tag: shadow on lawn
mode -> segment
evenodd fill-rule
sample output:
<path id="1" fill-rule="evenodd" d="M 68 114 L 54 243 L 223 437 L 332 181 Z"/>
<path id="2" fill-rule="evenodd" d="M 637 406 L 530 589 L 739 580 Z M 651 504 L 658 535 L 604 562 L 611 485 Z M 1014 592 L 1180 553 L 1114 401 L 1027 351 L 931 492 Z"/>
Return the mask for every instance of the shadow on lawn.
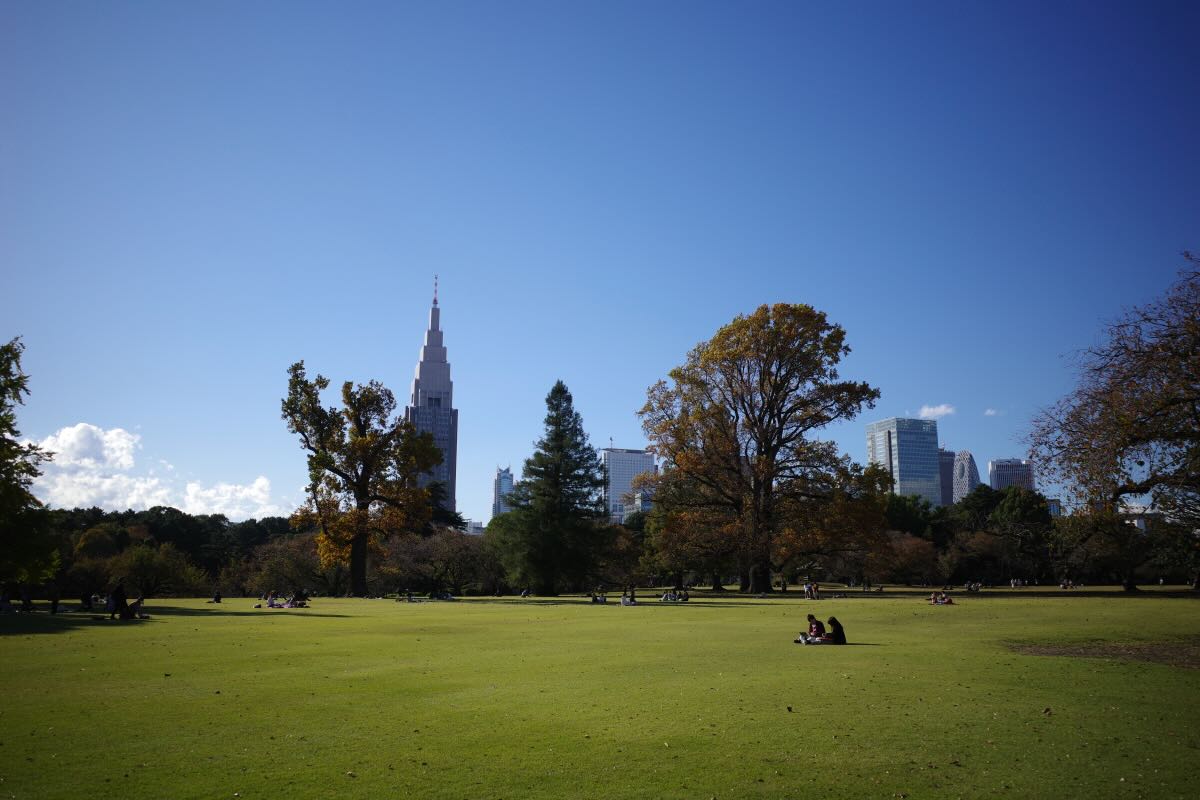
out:
<path id="1" fill-rule="evenodd" d="M 344 618 L 349 615 L 316 612 L 310 609 L 259 609 L 239 610 L 216 608 L 192 608 L 169 606 L 148 605 L 149 620 L 110 620 L 108 614 L 101 611 L 72 611 L 53 615 L 41 610 L 30 613 L 11 614 L 0 617 L 0 637 L 22 635 L 62 633 L 95 626 L 131 626 L 170 622 L 174 618 L 287 616 L 296 617 Z"/>

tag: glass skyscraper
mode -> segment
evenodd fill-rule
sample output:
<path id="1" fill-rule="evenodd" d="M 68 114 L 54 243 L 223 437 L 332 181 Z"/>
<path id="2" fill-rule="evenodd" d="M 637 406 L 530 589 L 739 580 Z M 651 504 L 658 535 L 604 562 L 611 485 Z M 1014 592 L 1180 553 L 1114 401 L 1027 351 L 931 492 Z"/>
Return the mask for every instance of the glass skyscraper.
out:
<path id="1" fill-rule="evenodd" d="M 493 518 L 512 510 L 507 499 L 514 489 L 514 480 L 511 468 L 498 468 L 494 480 L 492 514 Z"/>
<path id="2" fill-rule="evenodd" d="M 894 493 L 903 496 L 916 495 L 928 500 L 932 506 L 940 506 L 942 501 L 942 486 L 936 420 L 891 418 L 867 425 L 868 462 L 884 467 L 892 476 Z"/>
<path id="3" fill-rule="evenodd" d="M 604 499 L 606 508 L 613 522 L 623 523 L 625 514 L 635 509 L 626 507 L 625 497 L 632 494 L 634 477 L 644 473 L 657 474 L 657 468 L 653 454 L 644 450 L 613 448 L 603 448 L 599 453 L 605 476 Z"/>
<path id="4" fill-rule="evenodd" d="M 954 502 L 954 466 L 957 455 L 952 451 L 939 449 L 939 459 L 941 494 L 941 506 L 951 506 Z"/>
<path id="5" fill-rule="evenodd" d="M 1032 466 L 1028 460 L 1014 459 L 998 459 L 990 462 L 988 466 L 990 487 L 995 490 L 1001 490 L 1010 486 L 1017 486 L 1031 491 L 1035 489 Z"/>

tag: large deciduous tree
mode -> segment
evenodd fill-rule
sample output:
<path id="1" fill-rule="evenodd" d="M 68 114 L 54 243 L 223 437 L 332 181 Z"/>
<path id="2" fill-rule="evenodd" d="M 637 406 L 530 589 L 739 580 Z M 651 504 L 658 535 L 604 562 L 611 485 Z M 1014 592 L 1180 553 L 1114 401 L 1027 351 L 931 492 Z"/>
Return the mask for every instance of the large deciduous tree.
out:
<path id="1" fill-rule="evenodd" d="M 40 475 L 39 465 L 52 456 L 35 445 L 22 442 L 16 424 L 16 406 L 23 403 L 28 391 L 28 377 L 22 370 L 21 357 L 24 347 L 18 337 L 0 346 L 0 581 L 37 582 L 54 572 L 57 554 L 50 530 L 50 521 L 42 504 L 31 492 L 32 481 Z"/>
<path id="2" fill-rule="evenodd" d="M 1188 265 L 1166 295 L 1146 305 L 1132 309 L 1108 327 L 1102 343 L 1082 353 L 1077 389 L 1035 418 L 1030 438 L 1031 454 L 1045 479 L 1063 484 L 1081 509 L 1109 515 L 1118 512 L 1127 500 L 1141 502 L 1192 532 L 1200 526 L 1200 272 L 1200 260 L 1185 252 Z"/>
<path id="3" fill-rule="evenodd" d="M 833 443 L 815 439 L 816 432 L 833 422 L 852 418 L 878 398 L 879 392 L 865 383 L 840 380 L 837 365 L 850 351 L 842 327 L 828 322 L 824 313 L 805 305 L 763 305 L 749 316 L 739 316 L 689 353 L 687 361 L 648 390 L 648 401 L 640 412 L 647 435 L 667 466 L 703 488 L 710 502 L 724 508 L 735 520 L 749 574 L 750 591 L 770 591 L 770 573 L 777 534 L 786 527 L 785 509 L 807 502 L 826 502 L 833 496 L 838 471 L 845 466 Z"/>
<path id="4" fill-rule="evenodd" d="M 544 435 L 536 444 L 534 454 L 525 461 L 522 478 L 508 499 L 513 510 L 493 520 L 486 533 L 499 554 L 513 583 L 532 587 L 538 594 L 553 595 L 561 590 L 585 586 L 612 537 L 612 531 L 603 523 L 604 509 L 601 493 L 604 483 L 598 454 L 590 445 L 572 397 L 562 380 L 556 382 L 546 398 L 547 410 Z"/>
<path id="5" fill-rule="evenodd" d="M 429 493 L 418 485 L 418 476 L 440 463 L 441 455 L 429 434 L 418 434 L 411 423 L 396 415 L 396 402 L 392 392 L 375 380 L 361 386 L 346 382 L 342 388 L 342 409 L 322 406 L 320 394 L 330 383 L 321 375 L 309 381 L 302 361 L 290 366 L 288 393 L 282 402 L 282 417 L 308 454 L 309 479 L 307 504 L 293 515 L 296 529 L 318 529 L 318 548 L 323 564 L 348 560 L 352 595 L 367 595 L 367 560 L 370 547 L 389 535 L 420 530 L 430 517 Z"/>

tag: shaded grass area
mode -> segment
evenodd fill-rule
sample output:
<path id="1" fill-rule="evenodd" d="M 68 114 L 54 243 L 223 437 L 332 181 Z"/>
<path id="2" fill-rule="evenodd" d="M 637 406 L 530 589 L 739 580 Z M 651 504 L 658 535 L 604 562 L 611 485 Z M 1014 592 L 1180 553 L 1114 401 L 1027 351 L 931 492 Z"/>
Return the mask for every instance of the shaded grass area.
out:
<path id="1" fill-rule="evenodd" d="M 1136 648 L 1200 637 L 1199 605 L 1185 598 L 968 596 L 952 607 L 929 607 L 914 592 L 834 600 L 699 598 L 690 604 L 594 605 L 581 601 L 474 600 L 434 603 L 318 599 L 309 610 L 253 610 L 251 600 L 151 604 L 151 620 L 123 624 L 76 614 L 1 617 L 0 797 L 407 797 L 460 798 L 602 797 L 615 798 L 1124 796 L 1191 797 L 1200 771 L 1200 672 L 1141 660 L 1025 656 L 1005 643 L 1086 648 L 1109 641 Z M 809 612 L 841 618 L 856 647 L 799 647 L 790 643 Z"/>
<path id="2" fill-rule="evenodd" d="M 1191 637 L 1184 639 L 1142 642 L 1111 641 L 1083 642 L 1067 644 L 1015 643 L 1011 645 L 1012 649 L 1021 653 L 1033 655 L 1127 660 L 1157 662 L 1184 669 L 1200 669 L 1200 637 Z"/>

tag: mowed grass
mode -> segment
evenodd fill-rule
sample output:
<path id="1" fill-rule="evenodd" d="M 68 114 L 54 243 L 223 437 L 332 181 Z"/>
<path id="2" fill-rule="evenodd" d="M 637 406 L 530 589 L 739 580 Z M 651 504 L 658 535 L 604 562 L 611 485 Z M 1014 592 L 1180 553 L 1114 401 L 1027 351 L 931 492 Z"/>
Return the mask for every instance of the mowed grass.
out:
<path id="1" fill-rule="evenodd" d="M 1180 642 L 1200 636 L 1199 604 L 1189 598 L 1098 596 L 1030 597 L 1015 593 L 966 597 L 953 607 L 929 607 L 915 595 L 822 600 L 726 598 L 628 608 L 569 599 L 559 602 L 494 600 L 409 604 L 378 600 L 317 600 L 307 610 L 253 610 L 253 600 L 165 601 L 148 606 L 153 619 L 135 623 L 99 621 L 86 614 L 11 616 L 0 619 L 0 797 L 31 798 L 510 798 L 1193 797 L 1200 772 L 1200 671 L 1138 660 L 1021 655 L 1006 642 Z M 853 647 L 802 647 L 791 643 L 809 611 L 843 620 Z"/>

